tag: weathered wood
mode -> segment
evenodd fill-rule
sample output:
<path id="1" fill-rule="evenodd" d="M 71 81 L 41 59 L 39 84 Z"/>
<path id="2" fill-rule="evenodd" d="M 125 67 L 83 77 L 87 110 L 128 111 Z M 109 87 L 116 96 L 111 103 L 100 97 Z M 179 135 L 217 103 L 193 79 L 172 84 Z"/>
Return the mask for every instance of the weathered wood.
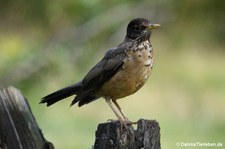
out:
<path id="1" fill-rule="evenodd" d="M 28 103 L 26 100 L 18 90 L 13 87 L 7 87 L 9 88 L 1 89 L 0 92 L 0 149 L 52 149 L 54 148 L 53 144 L 49 142 L 44 138 L 42 133 L 38 126 L 32 113 Z"/>
<path id="2" fill-rule="evenodd" d="M 159 149 L 161 148 L 160 141 L 160 129 L 159 124 L 157 121 L 153 120 L 148 120 L 140 119 L 137 123 L 137 128 L 135 131 L 131 124 L 128 127 L 128 129 L 120 126 L 122 126 L 120 122 L 112 122 L 99 124 L 96 133 L 96 138 L 94 146 L 94 149 Z"/>

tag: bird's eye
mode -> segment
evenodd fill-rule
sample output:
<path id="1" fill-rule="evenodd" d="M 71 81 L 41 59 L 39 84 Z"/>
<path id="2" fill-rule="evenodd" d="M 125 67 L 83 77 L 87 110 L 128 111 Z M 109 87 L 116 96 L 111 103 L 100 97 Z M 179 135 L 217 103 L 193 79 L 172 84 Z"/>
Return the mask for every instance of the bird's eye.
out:
<path id="1" fill-rule="evenodd" d="M 136 31 L 141 31 L 141 26 L 135 25 L 134 28 Z"/>

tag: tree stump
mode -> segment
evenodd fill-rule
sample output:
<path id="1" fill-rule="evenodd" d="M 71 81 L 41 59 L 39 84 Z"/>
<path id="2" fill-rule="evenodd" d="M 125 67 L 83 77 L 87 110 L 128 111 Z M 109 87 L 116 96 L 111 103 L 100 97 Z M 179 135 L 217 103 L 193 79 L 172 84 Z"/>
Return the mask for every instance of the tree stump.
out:
<path id="1" fill-rule="evenodd" d="M 128 129 L 123 126 L 119 121 L 106 123 L 99 124 L 96 133 L 96 138 L 94 146 L 94 149 L 159 149 L 161 148 L 160 141 L 160 129 L 159 124 L 157 121 L 153 120 L 148 120 L 140 119 L 137 123 L 137 128 L 135 131 L 131 124 L 128 127 Z"/>
<path id="2" fill-rule="evenodd" d="M 32 113 L 28 103 L 26 100 L 18 90 L 13 87 L 7 87 L 9 88 L 1 89 L 0 92 L 0 149 L 52 149 L 54 148 L 53 144 L 49 142 L 44 138 L 42 133 L 38 126 Z"/>

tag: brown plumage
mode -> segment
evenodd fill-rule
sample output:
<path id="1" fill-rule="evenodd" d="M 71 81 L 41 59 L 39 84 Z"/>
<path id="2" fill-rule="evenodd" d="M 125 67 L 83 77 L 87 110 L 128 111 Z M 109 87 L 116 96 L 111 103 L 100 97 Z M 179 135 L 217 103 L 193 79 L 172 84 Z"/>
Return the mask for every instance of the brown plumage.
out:
<path id="1" fill-rule="evenodd" d="M 149 21 L 142 18 L 133 19 L 128 25 L 126 37 L 122 43 L 116 48 L 108 50 L 102 60 L 93 67 L 87 74 L 82 81 L 68 87 L 59 90 L 42 98 L 41 104 L 46 102 L 48 107 L 56 102 L 72 95 L 76 95 L 74 100 L 72 101 L 71 105 L 78 103 L 78 107 L 82 106 L 102 97 L 104 97 L 111 108 L 118 118 L 119 120 L 124 121 L 128 120 L 123 113 L 116 100 L 132 94 L 141 88 L 147 80 L 151 72 L 152 67 L 153 63 L 153 49 L 150 40 L 151 30 L 159 27 L 159 24 L 153 24 Z M 114 104 L 117 108 L 117 110 L 114 106 Z"/>

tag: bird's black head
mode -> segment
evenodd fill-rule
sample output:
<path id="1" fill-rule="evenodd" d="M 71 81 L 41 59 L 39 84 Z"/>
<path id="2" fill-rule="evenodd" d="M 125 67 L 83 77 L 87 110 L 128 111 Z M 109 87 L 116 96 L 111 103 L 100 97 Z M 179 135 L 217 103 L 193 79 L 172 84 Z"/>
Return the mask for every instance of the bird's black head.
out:
<path id="1" fill-rule="evenodd" d="M 154 24 L 149 21 L 149 20 L 142 18 L 136 18 L 129 22 L 128 27 L 127 25 L 127 30 L 126 39 L 138 40 L 142 42 L 142 41 L 149 40 L 149 39 L 151 35 L 151 30 L 157 28 L 161 26 L 158 24 Z"/>

